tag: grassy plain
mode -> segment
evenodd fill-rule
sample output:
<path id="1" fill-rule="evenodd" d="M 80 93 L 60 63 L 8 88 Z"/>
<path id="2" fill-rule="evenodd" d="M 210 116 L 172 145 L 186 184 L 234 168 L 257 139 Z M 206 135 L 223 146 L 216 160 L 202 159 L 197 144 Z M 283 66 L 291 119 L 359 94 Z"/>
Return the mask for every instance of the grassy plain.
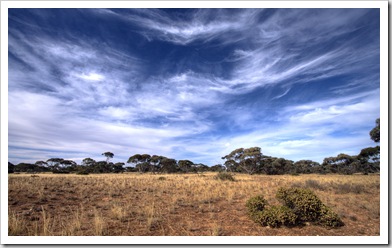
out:
<path id="1" fill-rule="evenodd" d="M 338 236 L 342 235 L 357 236 L 380 236 L 380 175 L 280 175 L 276 176 L 235 174 L 235 181 L 220 181 L 213 178 L 217 173 L 195 174 L 167 174 L 161 175 L 130 173 L 117 174 L 78 175 L 72 174 L 10 174 L 8 188 L 9 236 L 24 235 L 28 236 L 41 235 L 67 235 L 78 236 L 82 235 L 139 236 L 147 235 L 172 236 L 197 236 L 216 235 L 239 236 L 290 236 L 303 235 Z M 292 187 L 290 186 L 311 188 L 325 204 L 333 209 L 341 218 L 345 226 L 334 229 L 313 225 L 289 228 L 285 227 L 277 228 L 261 227 L 248 218 L 245 203 L 251 197 L 261 194 L 272 204 L 281 204 L 274 198 L 278 187 Z"/>

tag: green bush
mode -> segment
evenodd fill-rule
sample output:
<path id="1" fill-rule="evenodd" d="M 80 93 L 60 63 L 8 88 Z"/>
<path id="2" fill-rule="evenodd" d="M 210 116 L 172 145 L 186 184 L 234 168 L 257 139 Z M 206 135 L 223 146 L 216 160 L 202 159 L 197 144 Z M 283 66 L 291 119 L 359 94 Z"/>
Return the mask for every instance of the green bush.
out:
<path id="1" fill-rule="evenodd" d="M 258 213 L 258 212 L 263 211 L 266 205 L 268 205 L 268 201 L 264 199 L 265 198 L 261 195 L 250 198 L 246 203 L 246 206 L 248 210 L 248 214 L 251 216 Z"/>
<path id="2" fill-rule="evenodd" d="M 339 227 L 344 225 L 339 216 L 328 207 L 324 205 L 311 189 L 299 188 L 279 188 L 276 196 L 283 204 L 283 206 L 271 206 L 267 207 L 267 201 L 260 195 L 249 199 L 246 203 L 250 217 L 256 222 L 264 226 L 276 227 L 285 226 L 291 226 L 300 225 L 304 222 L 313 222 L 319 225 L 329 227 Z"/>
<path id="3" fill-rule="evenodd" d="M 344 224 L 338 215 L 329 208 L 327 206 L 323 205 L 320 210 L 320 215 L 318 220 L 317 223 L 318 224 L 322 226 L 333 227 L 337 227 L 344 226 Z"/>
<path id="4" fill-rule="evenodd" d="M 219 172 L 214 178 L 214 179 L 219 180 L 235 181 L 235 179 L 233 175 L 229 173 L 225 172 Z"/>
<path id="5" fill-rule="evenodd" d="M 279 188 L 276 197 L 283 202 L 284 205 L 292 209 L 294 213 L 298 216 L 301 221 L 316 221 L 320 214 L 320 210 L 323 204 L 319 199 L 310 189 L 298 188 Z"/>
<path id="6" fill-rule="evenodd" d="M 253 220 L 263 226 L 278 227 L 283 226 L 281 225 L 288 226 L 294 226 L 296 225 L 298 221 L 298 217 L 293 213 L 291 209 L 286 206 L 272 206 L 270 207 L 265 209 L 253 215 Z"/>

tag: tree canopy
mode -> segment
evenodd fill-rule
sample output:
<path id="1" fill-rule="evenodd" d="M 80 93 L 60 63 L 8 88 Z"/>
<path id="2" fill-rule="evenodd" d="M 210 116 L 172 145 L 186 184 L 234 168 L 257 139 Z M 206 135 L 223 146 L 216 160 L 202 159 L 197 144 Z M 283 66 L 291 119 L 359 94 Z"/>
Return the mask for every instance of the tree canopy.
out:
<path id="1" fill-rule="evenodd" d="M 107 158 L 106 162 L 110 162 L 108 161 L 115 156 L 114 155 L 112 152 L 105 152 L 101 154 Z"/>
<path id="2" fill-rule="evenodd" d="M 376 119 L 376 126 L 371 130 L 369 134 L 370 134 L 371 139 L 375 142 L 380 142 L 380 118 Z"/>

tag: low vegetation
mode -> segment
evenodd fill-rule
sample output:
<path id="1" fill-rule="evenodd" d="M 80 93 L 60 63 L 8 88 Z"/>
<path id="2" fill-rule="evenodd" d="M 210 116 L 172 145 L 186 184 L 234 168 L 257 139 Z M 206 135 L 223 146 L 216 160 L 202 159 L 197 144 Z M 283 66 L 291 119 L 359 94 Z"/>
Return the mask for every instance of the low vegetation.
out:
<path id="1" fill-rule="evenodd" d="M 124 167 L 125 163 L 112 163 L 113 153 L 104 151 L 105 161 L 96 161 L 88 157 L 79 165 L 73 161 L 60 158 L 53 158 L 33 164 L 23 163 L 16 165 L 8 163 L 8 213 L 8 234 L 14 236 L 49 236 L 56 235 L 79 236 L 103 235 L 114 236 L 118 235 L 135 236 L 149 235 L 172 236 L 212 235 L 255 236 L 323 235 L 327 236 L 350 235 L 380 235 L 380 190 L 379 165 L 380 147 L 364 148 L 357 157 L 341 154 L 336 157 L 326 158 L 321 164 L 308 160 L 294 161 L 262 155 L 260 147 L 240 148 L 223 157 L 227 161 L 222 165 L 209 166 L 202 164 L 196 164 L 189 160 L 176 160 L 162 156 L 145 154 L 135 154 L 126 161 L 132 166 Z M 379 142 L 379 119 L 378 126 L 369 133 L 375 142 Z"/>
<path id="2" fill-rule="evenodd" d="M 65 235 L 78 236 L 103 235 L 116 236 L 120 235 L 131 236 L 149 235 L 172 236 L 192 236 L 217 235 L 240 236 L 315 235 L 335 236 L 344 235 L 380 235 L 380 199 L 379 174 L 361 175 L 334 175 L 302 174 L 298 176 L 284 175 L 257 175 L 235 174 L 235 181 L 216 180 L 217 173 L 208 172 L 201 176 L 197 174 L 155 174 L 150 173 L 96 174 L 85 175 L 40 173 L 38 177 L 31 177 L 30 173 L 9 174 L 8 200 L 9 214 L 9 235 Z M 317 182 L 318 187 L 311 190 L 327 208 L 321 207 L 319 223 L 298 225 L 297 215 L 293 216 L 293 210 L 276 197 L 281 188 L 291 189 L 294 184 L 302 184 L 310 180 Z M 334 226 L 334 215 L 330 210 L 337 214 L 345 225 L 338 228 L 324 228 Z M 343 194 L 340 189 L 340 185 L 361 185 L 363 190 L 359 191 L 353 186 Z M 256 222 L 249 218 L 249 208 L 254 212 L 263 213 Z M 268 228 L 264 225 L 272 226 L 281 228 Z"/>
<path id="3" fill-rule="evenodd" d="M 294 214 L 292 210 L 286 206 L 269 206 L 269 207 L 262 211 L 256 213 L 252 215 L 252 219 L 257 223 L 263 226 L 275 227 L 279 227 L 283 225 L 286 226 L 293 226 L 298 225 L 298 216 Z"/>
<path id="4" fill-rule="evenodd" d="M 235 181 L 235 180 L 234 176 L 230 173 L 224 172 L 219 172 L 214 178 L 218 180 L 227 181 Z"/>
<path id="5" fill-rule="evenodd" d="M 247 211 L 248 209 L 248 214 L 251 216 L 253 216 L 264 210 L 264 209 L 268 203 L 268 201 L 264 199 L 265 198 L 261 195 L 259 195 L 249 199 L 246 203 Z"/>
<path id="6" fill-rule="evenodd" d="M 318 224 L 326 226 L 335 227 L 343 226 L 344 224 L 340 219 L 338 215 L 325 205 L 317 196 L 314 192 L 308 189 L 296 188 L 279 188 L 276 196 L 283 204 L 292 210 L 294 214 L 298 217 L 298 222 L 314 222 Z"/>
<path id="7" fill-rule="evenodd" d="M 339 227 L 344 225 L 339 216 L 328 207 L 321 202 L 314 192 L 308 189 L 300 188 L 279 188 L 276 194 L 276 198 L 284 204 L 280 206 L 269 206 L 263 196 L 257 196 L 249 199 L 246 204 L 249 215 L 255 222 L 261 224 L 262 226 L 279 227 L 283 225 L 288 226 L 304 225 L 305 222 L 312 222 L 322 226 L 333 227 Z"/>

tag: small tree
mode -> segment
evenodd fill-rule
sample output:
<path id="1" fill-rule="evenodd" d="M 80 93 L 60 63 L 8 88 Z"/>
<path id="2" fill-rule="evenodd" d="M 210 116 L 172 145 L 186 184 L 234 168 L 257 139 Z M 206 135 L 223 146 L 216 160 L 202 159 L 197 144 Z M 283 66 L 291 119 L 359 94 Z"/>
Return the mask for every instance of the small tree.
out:
<path id="1" fill-rule="evenodd" d="M 259 171 L 260 169 L 260 164 L 262 156 L 261 149 L 262 148 L 256 147 L 246 148 L 248 149 L 240 148 L 233 151 L 229 154 L 221 158 L 227 160 L 225 163 L 226 166 L 236 166 L 236 165 L 244 171 L 251 175 Z"/>
<path id="2" fill-rule="evenodd" d="M 239 166 L 239 163 L 232 159 L 227 159 L 224 163 L 224 170 L 228 171 L 229 172 L 241 172 L 241 170 Z M 225 159 L 225 157 L 222 157 L 222 159 Z"/>
<path id="3" fill-rule="evenodd" d="M 380 118 L 379 118 L 377 119 L 376 120 L 376 127 L 375 127 L 371 130 L 369 134 L 370 134 L 371 139 L 375 142 L 380 142 Z"/>
<path id="4" fill-rule="evenodd" d="M 126 164 L 122 162 L 119 162 L 112 165 L 112 172 L 117 173 L 123 173 L 125 169 L 122 167 Z"/>
<path id="5" fill-rule="evenodd" d="M 362 159 L 366 159 L 367 162 L 379 162 L 380 158 L 380 146 L 375 146 L 377 147 L 370 147 L 362 149 L 358 157 Z"/>
<path id="6" fill-rule="evenodd" d="M 195 164 L 191 161 L 187 160 L 179 160 L 178 163 L 179 169 L 183 172 L 187 173 L 191 170 L 194 165 Z"/>
<path id="7" fill-rule="evenodd" d="M 63 158 L 51 158 L 46 161 L 48 165 L 48 166 L 51 170 L 52 172 L 56 172 L 61 170 L 60 165 L 64 160 Z"/>
<path id="8" fill-rule="evenodd" d="M 221 164 L 216 164 L 216 165 L 209 167 L 209 171 L 216 172 L 220 172 L 225 170 L 225 167 Z"/>
<path id="9" fill-rule="evenodd" d="M 321 165 L 319 163 L 311 160 L 300 160 L 294 163 L 294 173 L 298 173 L 307 174 L 312 173 L 314 172 L 316 167 Z"/>
<path id="10" fill-rule="evenodd" d="M 293 168 L 293 161 L 284 159 L 285 158 L 277 158 L 273 160 L 272 163 L 265 163 L 266 170 L 266 174 L 273 175 L 286 174 L 284 173 L 292 172 Z"/>
<path id="11" fill-rule="evenodd" d="M 240 148 L 233 150 L 231 153 L 221 158 L 226 160 L 224 164 L 226 166 L 226 170 L 230 172 L 237 172 L 239 169 L 239 164 L 242 160 L 242 157 L 244 152 L 244 148 Z"/>
<path id="12" fill-rule="evenodd" d="M 86 158 L 82 160 L 82 165 L 85 166 L 94 166 L 94 165 L 96 162 L 94 159 L 90 158 Z"/>
<path id="13" fill-rule="evenodd" d="M 128 159 L 127 163 L 133 164 L 135 165 L 135 169 L 136 167 L 140 173 L 144 173 L 144 172 L 148 171 L 148 170 L 150 166 L 151 156 L 148 154 L 135 154 Z"/>
<path id="14" fill-rule="evenodd" d="M 14 173 L 14 171 L 15 165 L 9 162 L 8 163 L 8 173 Z"/>
<path id="15" fill-rule="evenodd" d="M 94 165 L 94 169 L 93 171 L 97 173 L 107 173 L 111 172 L 111 163 L 107 163 L 107 161 L 97 161 Z"/>
<path id="16" fill-rule="evenodd" d="M 354 162 L 358 161 L 357 160 L 356 156 L 352 156 L 345 154 L 339 154 L 338 156 L 334 157 L 329 157 L 324 159 L 322 166 L 326 167 L 327 171 L 329 171 L 333 173 L 347 174 L 351 174 L 355 172 L 355 168 L 356 164 Z"/>
<path id="17" fill-rule="evenodd" d="M 35 164 L 36 165 L 40 167 L 47 167 L 48 165 L 48 163 L 44 161 L 36 161 Z"/>
<path id="18" fill-rule="evenodd" d="M 114 157 L 114 154 L 111 152 L 104 152 L 102 155 L 106 157 L 106 162 L 108 163 L 110 159 Z"/>
<path id="19" fill-rule="evenodd" d="M 209 167 L 207 165 L 200 163 L 199 164 L 195 164 L 194 167 L 195 172 L 197 173 L 201 173 L 205 172 L 209 170 Z"/>
<path id="20" fill-rule="evenodd" d="M 35 164 L 27 163 L 20 163 L 14 166 L 14 172 L 27 172 L 31 173 L 32 172 L 36 172 L 36 170 L 37 166 Z"/>
<path id="21" fill-rule="evenodd" d="M 151 156 L 150 162 L 150 166 L 149 171 L 155 174 L 158 170 L 159 172 L 162 166 L 162 160 L 166 157 L 156 155 L 152 155 L 154 156 Z"/>
<path id="22" fill-rule="evenodd" d="M 379 166 L 380 162 L 380 148 L 381 147 L 378 146 L 374 147 L 370 147 L 362 149 L 360 153 L 357 157 L 358 160 L 357 165 L 357 172 L 370 173 L 379 172 L 380 168 Z"/>
<path id="23" fill-rule="evenodd" d="M 161 174 L 162 172 L 169 173 L 173 173 L 177 171 L 177 161 L 174 159 L 164 157 L 161 161 L 161 165 L 160 170 Z"/>

